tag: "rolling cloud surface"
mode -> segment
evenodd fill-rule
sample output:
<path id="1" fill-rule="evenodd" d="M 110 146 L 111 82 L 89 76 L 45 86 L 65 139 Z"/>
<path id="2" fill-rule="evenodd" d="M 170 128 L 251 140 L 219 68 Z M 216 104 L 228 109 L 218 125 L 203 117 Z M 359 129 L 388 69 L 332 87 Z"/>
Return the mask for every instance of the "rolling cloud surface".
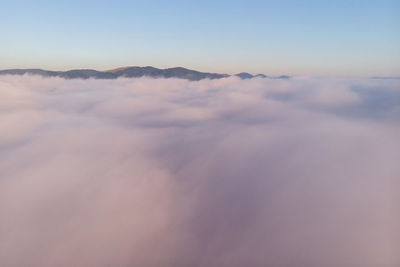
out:
<path id="1" fill-rule="evenodd" d="M 31 76 L 1 76 L 0 81 L 0 266 L 284 266 L 324 266 L 328 267 L 349 266 L 400 267 L 400 80 L 311 78 L 241 80 L 235 77 L 194 82 L 176 79 L 69 80 Z"/>

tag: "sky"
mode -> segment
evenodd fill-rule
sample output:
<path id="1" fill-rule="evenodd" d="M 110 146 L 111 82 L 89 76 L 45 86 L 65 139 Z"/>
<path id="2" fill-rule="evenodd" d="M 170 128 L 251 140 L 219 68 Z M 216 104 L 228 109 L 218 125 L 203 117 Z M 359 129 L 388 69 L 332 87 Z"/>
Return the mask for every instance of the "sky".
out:
<path id="1" fill-rule="evenodd" d="M 132 1 L 118 0 L 110 1 L 98 0 L 94 1 L 2 0 L 0 10 L 1 37 L 0 46 L 0 69 L 17 68 L 39 68 L 55 70 L 63 70 L 77 68 L 89 68 L 105 70 L 123 66 L 153 66 L 163 68 L 181 66 L 198 70 L 233 74 L 244 71 L 272 75 L 373 76 L 400 76 L 400 0 L 379 0 L 296 1 L 292 0 L 276 1 L 210 1 L 181 1 L 177 0 L 159 1 Z"/>

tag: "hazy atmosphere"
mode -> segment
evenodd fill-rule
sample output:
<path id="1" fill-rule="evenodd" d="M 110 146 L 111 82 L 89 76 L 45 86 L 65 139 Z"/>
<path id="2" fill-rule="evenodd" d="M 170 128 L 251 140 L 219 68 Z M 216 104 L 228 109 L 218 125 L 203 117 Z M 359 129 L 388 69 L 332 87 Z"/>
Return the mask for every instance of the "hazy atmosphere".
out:
<path id="1" fill-rule="evenodd" d="M 197 1 L 59 0 L 13 0 L 0 3 L 0 74 L 0 267 L 400 267 L 400 0 L 276 1 Z"/>
<path id="2" fill-rule="evenodd" d="M 136 0 L 132 1 L 80 0 L 7 0 L 2 2 L 0 21 L 2 28 L 0 47 L 0 69 L 19 68 L 40 68 L 54 70 L 61 70 L 85 68 L 104 70 L 133 65 L 165 68 L 181 66 L 197 70 L 232 74 L 243 71 L 276 75 L 371 76 L 400 76 L 400 0 L 339 0 L 331 1 L 309 0 L 269 0 L 228 1 Z"/>
<path id="3" fill-rule="evenodd" d="M 398 249 L 400 245 L 399 182 L 400 164 L 400 93 L 398 80 L 364 80 L 307 78 L 286 80 L 262 79 L 241 80 L 237 77 L 193 82 L 180 79 L 166 79 L 68 80 L 35 76 L 1 76 L 0 81 L 0 216 L 0 266 L 389 266 L 394 267 L 400 264 Z"/>

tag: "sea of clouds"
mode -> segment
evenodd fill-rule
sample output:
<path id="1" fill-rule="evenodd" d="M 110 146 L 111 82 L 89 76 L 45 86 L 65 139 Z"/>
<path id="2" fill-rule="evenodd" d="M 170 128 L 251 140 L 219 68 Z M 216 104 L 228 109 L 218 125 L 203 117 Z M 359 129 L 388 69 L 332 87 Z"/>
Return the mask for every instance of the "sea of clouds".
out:
<path id="1" fill-rule="evenodd" d="M 91 266 L 207 266 L 354 267 L 400 267 L 400 80 L 312 78 L 300 77 L 288 80 L 270 79 L 241 80 L 235 77 L 194 82 L 177 79 L 68 80 L 33 76 L 1 76 L 0 81 L 0 266 L 82 267 Z"/>

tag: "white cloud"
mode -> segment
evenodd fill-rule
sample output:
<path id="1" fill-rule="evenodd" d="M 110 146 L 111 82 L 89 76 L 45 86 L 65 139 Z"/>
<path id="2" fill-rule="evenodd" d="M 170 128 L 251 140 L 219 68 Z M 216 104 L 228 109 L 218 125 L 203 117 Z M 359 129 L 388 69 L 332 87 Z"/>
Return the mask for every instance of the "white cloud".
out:
<path id="1" fill-rule="evenodd" d="M 400 181 L 400 117 L 399 84 L 392 81 L 378 80 L 303 79 L 281 80 L 264 79 L 242 80 L 232 78 L 194 82 L 175 79 L 66 80 L 55 78 L 47 79 L 33 76 L 1 76 L 0 84 L 0 266 L 272 266 L 399 266 L 398 249 L 400 242 L 400 214 L 398 210 Z"/>

